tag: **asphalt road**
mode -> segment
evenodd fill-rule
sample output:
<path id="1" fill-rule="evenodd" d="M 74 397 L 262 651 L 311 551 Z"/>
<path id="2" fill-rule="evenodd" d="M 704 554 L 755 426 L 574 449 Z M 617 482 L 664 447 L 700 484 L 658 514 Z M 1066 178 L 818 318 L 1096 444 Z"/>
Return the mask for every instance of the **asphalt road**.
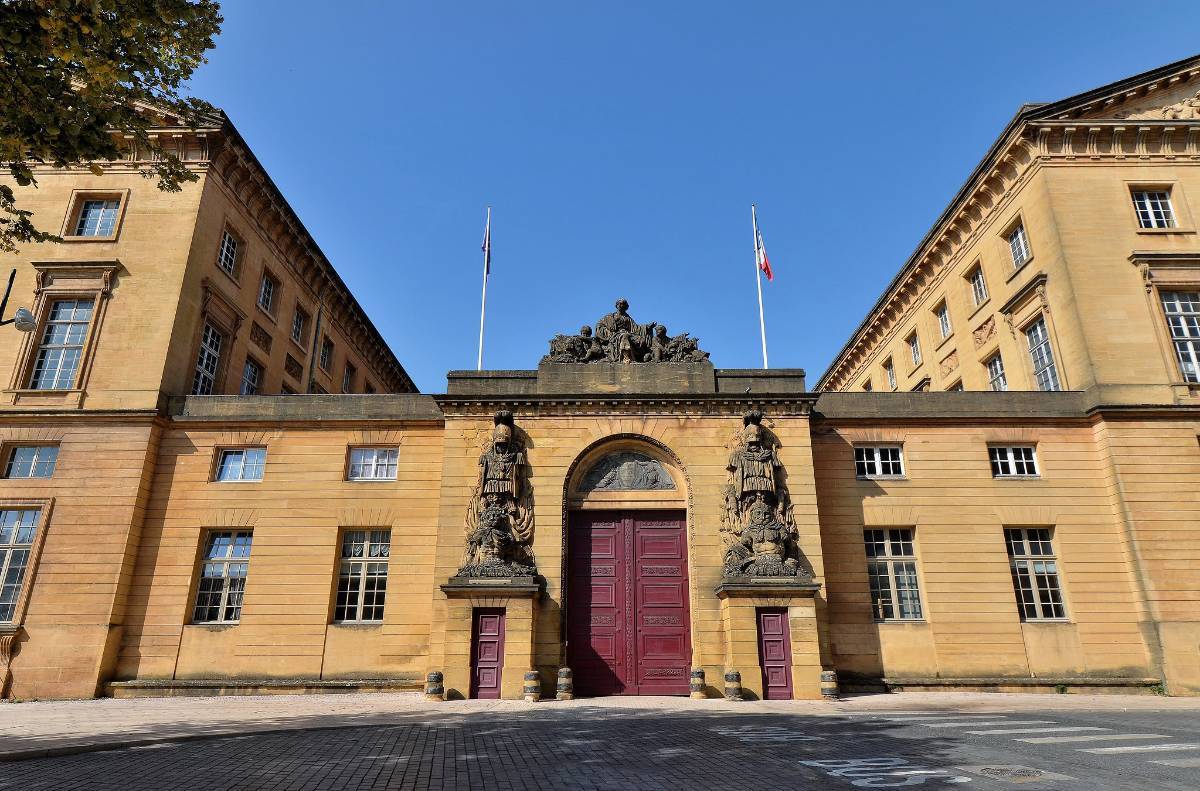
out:
<path id="1" fill-rule="evenodd" d="M 1194 712 L 1153 712 L 1022 710 L 1011 713 L 970 713 L 906 711 L 822 716 L 798 714 L 625 710 L 587 706 L 534 706 L 524 712 L 480 713 L 454 718 L 433 712 L 395 724 L 270 733 L 173 743 L 0 764 L 0 789 L 72 789 L 131 791 L 170 789 L 302 791 L 313 789 L 444 789 L 620 791 L 736 791 L 923 787 L 927 788 L 1195 791 L 1200 788 L 1200 715 Z"/>

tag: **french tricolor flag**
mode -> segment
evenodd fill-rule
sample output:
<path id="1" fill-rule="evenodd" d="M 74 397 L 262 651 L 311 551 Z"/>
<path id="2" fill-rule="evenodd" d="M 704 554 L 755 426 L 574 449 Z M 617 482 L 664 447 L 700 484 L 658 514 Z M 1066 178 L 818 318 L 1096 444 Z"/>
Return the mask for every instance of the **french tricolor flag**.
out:
<path id="1" fill-rule="evenodd" d="M 756 214 L 754 215 L 755 252 L 757 265 L 760 270 L 766 277 L 768 281 L 773 281 L 773 274 L 761 232 L 757 225 Z"/>

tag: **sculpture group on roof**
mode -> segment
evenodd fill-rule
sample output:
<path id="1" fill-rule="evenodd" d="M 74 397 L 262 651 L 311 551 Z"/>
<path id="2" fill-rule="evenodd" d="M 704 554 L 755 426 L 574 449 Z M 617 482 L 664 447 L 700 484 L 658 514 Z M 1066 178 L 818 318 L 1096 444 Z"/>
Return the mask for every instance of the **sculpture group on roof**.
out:
<path id="1" fill-rule="evenodd" d="M 556 335 L 550 342 L 550 350 L 541 362 L 560 363 L 659 363 L 699 362 L 708 360 L 709 354 L 699 349 L 699 340 L 686 333 L 670 337 L 665 326 L 654 322 L 639 325 L 628 313 L 629 302 L 619 298 L 615 304 L 616 310 L 597 321 L 594 328 L 585 324 L 578 335 Z"/>

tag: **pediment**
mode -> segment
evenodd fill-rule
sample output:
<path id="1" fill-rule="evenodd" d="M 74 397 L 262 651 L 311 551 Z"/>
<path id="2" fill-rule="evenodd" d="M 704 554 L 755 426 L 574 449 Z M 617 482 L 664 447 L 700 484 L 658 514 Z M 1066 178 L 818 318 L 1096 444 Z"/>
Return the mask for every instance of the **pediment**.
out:
<path id="1" fill-rule="evenodd" d="M 1073 113 L 1069 111 L 1055 116 L 1093 120 L 1129 120 L 1133 121 L 1200 120 L 1200 73 L 1190 70 L 1164 79 L 1148 79 L 1140 85 L 1122 85 L 1120 89 L 1100 97 L 1089 97 L 1090 101 L 1082 102 Z"/>

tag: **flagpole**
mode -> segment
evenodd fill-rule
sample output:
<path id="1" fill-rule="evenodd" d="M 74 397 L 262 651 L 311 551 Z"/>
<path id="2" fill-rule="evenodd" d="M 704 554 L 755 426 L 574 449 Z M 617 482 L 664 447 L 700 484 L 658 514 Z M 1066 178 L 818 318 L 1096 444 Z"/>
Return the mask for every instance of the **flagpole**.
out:
<path id="1" fill-rule="evenodd" d="M 763 362 L 763 368 L 768 369 L 768 360 L 762 292 L 761 283 L 761 277 L 762 271 L 759 258 L 759 236 L 757 225 L 755 204 L 752 204 L 752 223 L 754 242 L 754 265 L 756 273 L 756 280 L 759 312 Z"/>
<path id="2" fill-rule="evenodd" d="M 481 308 L 477 364 L 477 371 L 482 371 L 482 366 L 486 304 L 486 296 L 488 277 L 490 250 L 490 206 L 488 206 L 485 228 L 485 240 L 483 248 L 483 272 Z"/>

